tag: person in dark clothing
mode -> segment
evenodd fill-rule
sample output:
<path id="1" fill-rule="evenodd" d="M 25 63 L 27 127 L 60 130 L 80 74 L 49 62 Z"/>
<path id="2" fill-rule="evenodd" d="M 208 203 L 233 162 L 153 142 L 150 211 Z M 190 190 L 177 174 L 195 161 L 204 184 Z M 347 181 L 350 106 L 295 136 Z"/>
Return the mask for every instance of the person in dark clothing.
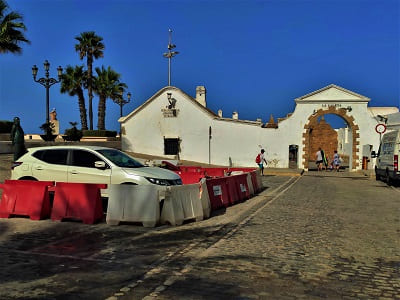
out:
<path id="1" fill-rule="evenodd" d="M 14 118 L 14 123 L 11 130 L 11 134 L 10 136 L 12 144 L 14 147 L 14 162 L 24 154 L 26 153 L 26 150 L 24 140 L 24 132 L 20 124 L 20 120 L 18 116 Z"/>

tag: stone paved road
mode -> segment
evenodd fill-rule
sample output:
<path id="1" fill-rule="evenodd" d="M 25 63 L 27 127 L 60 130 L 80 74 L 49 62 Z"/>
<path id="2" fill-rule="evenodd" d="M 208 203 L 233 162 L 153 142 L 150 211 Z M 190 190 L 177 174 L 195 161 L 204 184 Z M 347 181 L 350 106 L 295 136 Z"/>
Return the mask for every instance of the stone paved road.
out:
<path id="1" fill-rule="evenodd" d="M 244 218 L 248 212 L 257 209 L 267 197 L 271 198 L 291 178 L 271 176 L 265 178 L 267 187 L 262 196 L 258 196 L 238 205 L 216 212 L 212 218 L 196 223 L 190 223 L 177 227 L 163 226 L 151 229 L 132 224 L 111 227 L 103 223 L 92 225 L 85 225 L 78 222 L 53 222 L 49 220 L 33 221 L 23 218 L 0 219 L 0 299 L 104 299 L 114 294 L 127 285 L 148 278 L 152 273 L 169 266 L 172 262 L 183 265 L 188 260 L 181 254 L 208 246 L 222 237 L 237 222 L 234 220 Z M 153 288 L 153 281 L 147 281 L 139 286 L 145 293 Z"/>
<path id="2" fill-rule="evenodd" d="M 192 261 L 182 266 L 169 267 L 174 273 L 144 298 L 147 299 L 400 299 L 400 193 L 398 189 L 388 187 L 382 183 L 361 178 L 346 178 L 318 176 L 302 176 L 287 192 L 269 202 L 216 243 L 201 253 L 194 251 L 186 254 Z M 132 293 L 127 299 L 143 298 L 142 293 Z"/>

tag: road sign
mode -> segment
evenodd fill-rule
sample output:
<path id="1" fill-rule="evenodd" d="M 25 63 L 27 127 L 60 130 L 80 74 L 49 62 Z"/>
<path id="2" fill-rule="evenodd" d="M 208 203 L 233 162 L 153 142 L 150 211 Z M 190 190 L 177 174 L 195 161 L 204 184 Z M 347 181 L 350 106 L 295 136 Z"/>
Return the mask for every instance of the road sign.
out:
<path id="1" fill-rule="evenodd" d="M 382 134 L 386 132 L 386 125 L 381 123 L 379 124 L 377 124 L 375 128 L 375 130 L 377 133 Z"/>

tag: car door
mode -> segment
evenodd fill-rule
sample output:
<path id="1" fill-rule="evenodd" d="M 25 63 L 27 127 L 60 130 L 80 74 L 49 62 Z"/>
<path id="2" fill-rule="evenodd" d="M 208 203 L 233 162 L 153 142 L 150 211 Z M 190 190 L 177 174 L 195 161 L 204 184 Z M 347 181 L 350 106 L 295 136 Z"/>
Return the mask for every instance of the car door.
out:
<path id="1" fill-rule="evenodd" d="M 71 159 L 70 164 L 68 168 L 68 182 L 92 183 L 105 184 L 110 184 L 111 178 L 111 169 L 109 165 L 101 157 L 94 153 L 86 150 L 80 149 L 74 149 L 71 153 Z M 94 163 L 99 161 L 103 161 L 106 166 L 104 169 L 96 168 Z"/>
<path id="2" fill-rule="evenodd" d="M 46 181 L 67 182 L 67 170 L 68 168 L 67 163 L 68 149 L 48 149 L 44 150 L 38 151 L 33 154 L 33 157 L 38 158 L 32 164 L 32 175 L 36 178 L 41 181 Z"/>

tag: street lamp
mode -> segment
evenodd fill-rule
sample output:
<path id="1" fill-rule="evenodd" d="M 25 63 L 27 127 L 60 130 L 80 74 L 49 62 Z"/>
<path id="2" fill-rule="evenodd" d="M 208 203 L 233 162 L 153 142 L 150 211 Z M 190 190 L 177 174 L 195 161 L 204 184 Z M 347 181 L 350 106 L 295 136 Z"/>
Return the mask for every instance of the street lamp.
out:
<path id="1" fill-rule="evenodd" d="M 129 91 L 127 94 L 127 99 L 123 99 L 123 91 L 121 90 L 120 94 L 120 98 L 118 98 L 118 101 L 117 101 L 120 107 L 120 117 L 124 116 L 123 115 L 123 106 L 128 103 L 129 103 L 131 98 L 131 94 Z"/>
<path id="2" fill-rule="evenodd" d="M 32 73 L 34 81 L 39 83 L 45 87 L 46 89 L 46 124 L 50 123 L 49 122 L 49 88 L 56 83 L 59 83 L 61 80 L 60 76 L 61 77 L 63 70 L 61 66 L 60 65 L 57 69 L 58 76 L 58 80 L 57 80 L 53 78 L 49 78 L 49 74 L 50 64 L 47 59 L 46 61 L 45 59 L 44 65 L 45 73 L 45 77 L 43 77 L 37 80 L 36 77 L 38 72 L 38 68 L 35 64 L 32 68 Z"/>
<path id="3" fill-rule="evenodd" d="M 173 30 L 169 29 L 169 42 L 167 48 L 168 48 L 168 52 L 167 52 L 162 55 L 166 58 L 168 58 L 168 86 L 172 85 L 171 84 L 171 59 L 176 55 L 180 53 L 177 51 L 170 51 L 176 47 L 176 45 L 172 44 L 172 31 Z"/>

